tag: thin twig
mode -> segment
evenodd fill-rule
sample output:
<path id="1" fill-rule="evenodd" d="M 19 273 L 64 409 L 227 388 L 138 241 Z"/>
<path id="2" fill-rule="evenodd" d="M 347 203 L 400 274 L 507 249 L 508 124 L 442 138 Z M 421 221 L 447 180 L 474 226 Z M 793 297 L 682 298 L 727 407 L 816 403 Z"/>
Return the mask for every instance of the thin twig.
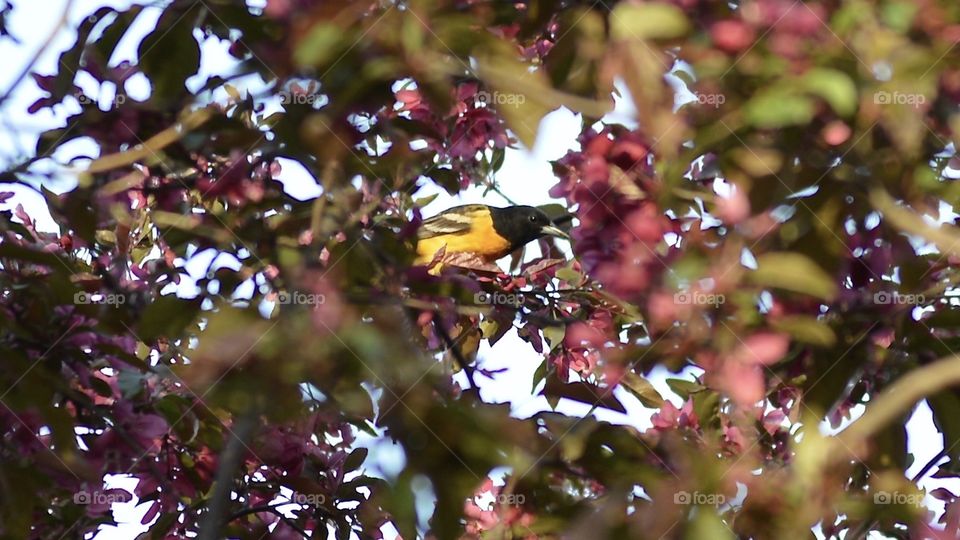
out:
<path id="1" fill-rule="evenodd" d="M 313 536 L 311 534 L 306 532 L 306 530 L 302 528 L 289 518 L 281 513 L 280 511 L 274 508 L 270 511 L 278 516 L 282 521 L 295 530 L 305 538 L 310 538 Z M 316 527 L 312 530 L 315 532 L 318 527 Z"/>
<path id="2" fill-rule="evenodd" d="M 251 507 L 244 508 L 233 513 L 227 518 L 226 522 L 229 523 L 248 515 L 266 511 L 267 512 L 273 512 L 277 506 L 291 504 L 288 502 L 280 502 L 282 503 L 260 505 Z"/>
<path id="3" fill-rule="evenodd" d="M 311 534 L 301 527 L 288 517 L 278 510 L 278 506 L 286 505 L 291 503 L 285 502 L 283 503 L 263 505 L 245 508 L 234 513 L 228 517 L 226 522 L 229 523 L 248 515 L 261 512 L 269 512 L 275 515 L 305 538 L 310 538 Z"/>
<path id="4" fill-rule="evenodd" d="M 476 384 L 473 376 L 474 370 L 457 346 L 459 344 L 453 340 L 447 331 L 443 326 L 442 319 L 435 324 L 437 331 L 444 341 L 447 347 L 452 353 L 463 371 L 465 372 L 472 389 L 475 389 L 479 393 L 479 388 Z M 466 331 L 464 331 L 458 337 L 458 341 L 462 341 L 462 337 L 466 335 Z"/>
<path id="5" fill-rule="evenodd" d="M 916 483 L 940 461 L 944 457 L 947 455 L 947 449 L 945 448 L 932 458 L 932 459 L 927 462 L 921 470 L 916 473 L 912 479 L 912 482 Z"/>

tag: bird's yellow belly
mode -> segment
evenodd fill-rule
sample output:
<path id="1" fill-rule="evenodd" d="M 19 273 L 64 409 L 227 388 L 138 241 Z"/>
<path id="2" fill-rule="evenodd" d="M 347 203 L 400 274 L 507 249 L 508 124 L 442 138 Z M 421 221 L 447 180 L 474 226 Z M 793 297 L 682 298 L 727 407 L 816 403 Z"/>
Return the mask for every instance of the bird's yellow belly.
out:
<path id="1" fill-rule="evenodd" d="M 489 261 L 493 261 L 507 255 L 510 251 L 510 244 L 499 235 L 473 232 L 467 234 L 457 235 L 448 235 L 420 240 L 417 245 L 417 258 L 415 262 L 419 264 L 429 263 L 440 249 L 446 246 L 446 255 L 457 253 L 471 253 Z"/>

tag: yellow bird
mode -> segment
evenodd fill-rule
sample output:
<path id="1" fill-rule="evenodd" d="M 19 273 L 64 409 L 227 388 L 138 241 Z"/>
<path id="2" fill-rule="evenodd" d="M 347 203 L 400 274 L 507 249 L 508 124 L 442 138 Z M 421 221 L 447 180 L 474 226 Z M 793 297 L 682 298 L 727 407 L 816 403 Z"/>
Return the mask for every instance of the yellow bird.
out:
<path id="1" fill-rule="evenodd" d="M 545 236 L 568 238 L 567 234 L 557 227 L 543 211 L 531 206 L 514 206 L 501 208 L 478 204 L 453 207 L 424 221 L 418 231 L 416 264 L 424 265 L 430 263 L 441 249 L 445 247 L 445 256 L 458 253 L 472 254 L 487 262 L 492 262 L 507 255 L 527 243 Z"/>

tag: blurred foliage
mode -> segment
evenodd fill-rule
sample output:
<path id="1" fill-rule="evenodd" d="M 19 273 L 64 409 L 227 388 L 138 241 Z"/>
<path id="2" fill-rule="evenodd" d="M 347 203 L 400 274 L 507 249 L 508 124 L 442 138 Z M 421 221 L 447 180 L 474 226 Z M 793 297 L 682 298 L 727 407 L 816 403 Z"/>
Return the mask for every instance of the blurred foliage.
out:
<path id="1" fill-rule="evenodd" d="M 3 182 L 32 186 L 44 197 L 60 232 L 40 231 L 24 208 L 0 212 L 0 356 L 0 535 L 11 538 L 77 537 L 114 522 L 110 507 L 131 494 L 105 484 L 105 475 L 135 476 L 148 538 L 379 537 L 388 522 L 405 538 L 789 538 L 823 536 L 956 537 L 960 504 L 946 487 L 929 493 L 947 505 L 940 522 L 920 502 L 919 478 L 960 476 L 960 394 L 946 389 L 927 399 L 946 450 L 912 479 L 904 425 L 910 410 L 836 464 L 822 458 L 836 451 L 819 426 L 839 426 L 902 376 L 958 349 L 960 324 L 953 286 L 960 260 L 956 214 L 960 109 L 960 5 L 947 0 L 663 2 L 496 1 L 359 1 L 269 0 L 262 10 L 234 0 L 175 0 L 121 10 L 101 7 L 82 20 L 55 74 L 32 74 L 43 95 L 29 111 L 80 103 L 64 127 L 41 134 L 34 155 L 4 171 Z M 581 115 L 579 147 L 553 163 L 556 196 L 575 217 L 572 261 L 544 240 L 539 258 L 514 258 L 509 274 L 448 266 L 439 277 L 411 265 L 424 193 L 435 186 L 454 194 L 475 185 L 494 192 L 507 147 L 533 146 L 545 114 L 563 107 Z M 591 407 L 582 418 L 549 411 L 519 419 L 453 379 L 498 384 L 474 355 L 481 339 L 493 345 L 512 328 L 542 360 L 531 387 L 554 407 L 565 398 Z M 81 136 L 96 143 L 100 157 L 82 164 L 76 187 L 57 195 L 37 181 L 54 150 Z M 626 410 L 612 392 L 620 385 L 655 413 L 646 432 L 598 420 L 595 409 Z M 379 474 L 356 443 L 359 433 L 402 450 L 404 466 L 396 475 Z M 317 197 L 302 201 L 283 190 L 281 158 L 299 163 L 319 189 Z M 138 45 L 136 62 L 116 62 L 114 51 L 135 20 L 160 14 Z M 189 262 L 213 254 L 192 299 L 174 295 Z M 223 44 L 235 61 L 198 82 L 205 44 Z M 673 396 L 662 396 L 646 377 L 657 366 L 702 374 L 668 379 Z M 636 123 L 628 127 L 605 120 L 617 94 L 636 105 Z M 148 100 L 128 96 L 128 79 L 140 73 L 151 82 Z M 418 519 L 417 496 L 437 497 L 430 520 Z M 77 85 L 80 71 L 96 80 L 104 95 L 88 95 Z M 11 6 L 0 7 L 0 40 L 27 31 L 5 25 Z"/>

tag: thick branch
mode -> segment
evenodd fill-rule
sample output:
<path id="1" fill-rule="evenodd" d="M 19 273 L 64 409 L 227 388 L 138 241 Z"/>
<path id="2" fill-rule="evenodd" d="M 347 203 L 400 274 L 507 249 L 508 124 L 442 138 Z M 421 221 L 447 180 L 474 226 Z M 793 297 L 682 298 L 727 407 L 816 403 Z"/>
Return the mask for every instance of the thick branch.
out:
<path id="1" fill-rule="evenodd" d="M 250 437 L 256 424 L 257 416 L 253 409 L 239 416 L 232 430 L 228 431 L 230 437 L 220 457 L 220 464 L 215 478 L 215 482 L 206 517 L 202 524 L 198 537 L 199 540 L 215 540 L 222 537 L 221 530 L 228 517 L 227 509 L 231 499 L 231 493 L 234 483 L 234 476 L 242 461 L 246 440 Z"/>
<path id="2" fill-rule="evenodd" d="M 960 355 L 952 355 L 915 370 L 900 378 L 868 405 L 864 415 L 835 437 L 841 448 L 856 451 L 871 437 L 920 400 L 952 386 L 960 383 Z M 846 452 L 836 452 L 836 456 L 841 459 Z"/>

